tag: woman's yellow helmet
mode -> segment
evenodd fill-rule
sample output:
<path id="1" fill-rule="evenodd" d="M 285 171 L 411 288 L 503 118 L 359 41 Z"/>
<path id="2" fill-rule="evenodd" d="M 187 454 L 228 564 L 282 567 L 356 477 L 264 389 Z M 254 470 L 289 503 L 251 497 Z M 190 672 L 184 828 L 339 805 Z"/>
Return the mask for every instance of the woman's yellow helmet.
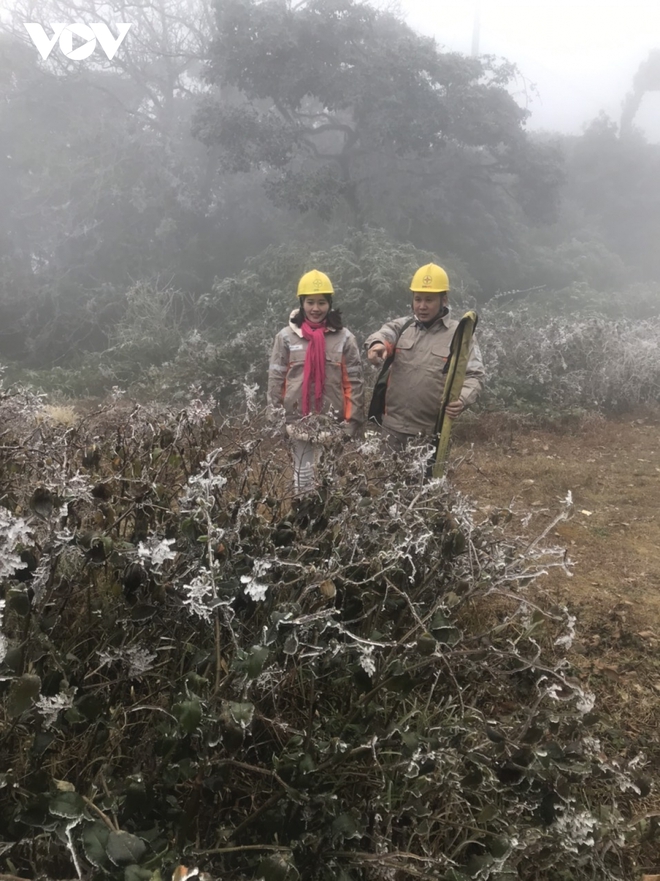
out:
<path id="1" fill-rule="evenodd" d="M 303 275 L 299 281 L 297 295 L 299 296 L 309 296 L 325 294 L 334 294 L 334 290 L 330 280 L 326 274 L 315 269 Z"/>

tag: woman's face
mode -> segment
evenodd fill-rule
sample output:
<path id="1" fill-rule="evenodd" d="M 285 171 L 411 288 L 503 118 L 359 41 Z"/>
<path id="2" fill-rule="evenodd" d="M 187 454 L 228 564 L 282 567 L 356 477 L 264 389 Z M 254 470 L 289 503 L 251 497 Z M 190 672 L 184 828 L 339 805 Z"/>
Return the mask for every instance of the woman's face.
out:
<path id="1" fill-rule="evenodd" d="M 319 324 L 323 322 L 327 316 L 330 309 L 330 302 L 324 295 L 311 295 L 305 297 L 302 305 L 305 318 L 312 323 Z"/>

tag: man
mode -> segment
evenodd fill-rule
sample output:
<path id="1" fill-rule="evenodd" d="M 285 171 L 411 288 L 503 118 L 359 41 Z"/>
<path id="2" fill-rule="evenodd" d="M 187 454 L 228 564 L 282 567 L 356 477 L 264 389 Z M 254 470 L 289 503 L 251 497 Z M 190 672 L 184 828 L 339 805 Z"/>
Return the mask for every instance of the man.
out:
<path id="1" fill-rule="evenodd" d="M 389 355 L 396 354 L 390 369 L 382 424 L 384 437 L 394 449 L 402 450 L 409 440 L 433 436 L 440 407 L 445 380 L 444 368 L 449 356 L 451 342 L 458 322 L 448 317 L 449 280 L 444 268 L 432 263 L 417 270 L 411 282 L 413 318 L 401 317 L 387 323 L 365 340 L 368 360 L 375 366 L 380 366 Z M 472 338 L 465 381 L 458 400 L 446 406 L 446 415 L 453 420 L 477 399 L 482 387 L 485 373 L 478 345 Z"/>

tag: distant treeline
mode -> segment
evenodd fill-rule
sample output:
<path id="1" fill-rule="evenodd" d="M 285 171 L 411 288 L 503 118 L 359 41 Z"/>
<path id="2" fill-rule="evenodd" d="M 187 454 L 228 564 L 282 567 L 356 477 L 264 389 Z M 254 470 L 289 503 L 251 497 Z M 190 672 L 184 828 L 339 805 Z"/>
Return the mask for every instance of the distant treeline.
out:
<path id="1" fill-rule="evenodd" d="M 512 63 L 443 52 L 392 14 L 353 0 L 315 0 L 293 7 L 271 0 L 161 2 L 159 10 L 135 7 L 133 27 L 111 62 L 99 51 L 84 62 L 69 61 L 56 47 L 43 63 L 23 28 L 23 21 L 97 20 L 95 0 L 72 5 L 64 0 L 42 0 L 27 11 L 16 5 L 0 36 L 0 359 L 27 370 L 79 369 L 91 353 L 106 352 L 105 382 L 131 382 L 145 367 L 170 361 L 182 346 L 232 345 L 237 332 L 272 314 L 271 330 L 283 320 L 295 279 L 322 251 L 325 271 L 335 269 L 345 309 L 362 323 L 395 309 L 418 257 L 432 256 L 448 266 L 455 294 L 484 304 L 510 290 L 573 291 L 611 304 L 644 287 L 648 314 L 654 313 L 660 264 L 660 146 L 645 142 L 628 110 L 623 131 L 613 120 L 600 116 L 578 137 L 528 134 L 527 114 L 510 95 L 520 71 Z"/>

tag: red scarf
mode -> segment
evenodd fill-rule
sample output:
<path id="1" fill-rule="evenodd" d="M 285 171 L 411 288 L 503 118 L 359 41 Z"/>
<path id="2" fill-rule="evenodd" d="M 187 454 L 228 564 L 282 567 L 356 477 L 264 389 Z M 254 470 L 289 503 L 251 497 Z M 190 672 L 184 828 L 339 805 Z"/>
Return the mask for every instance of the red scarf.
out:
<path id="1" fill-rule="evenodd" d="M 302 415 L 308 415 L 311 411 L 310 400 L 311 385 L 314 384 L 314 403 L 316 413 L 321 412 L 325 382 L 325 335 L 327 328 L 326 324 L 315 325 L 305 320 L 301 327 L 302 337 L 310 342 L 305 356 L 302 391 Z"/>

